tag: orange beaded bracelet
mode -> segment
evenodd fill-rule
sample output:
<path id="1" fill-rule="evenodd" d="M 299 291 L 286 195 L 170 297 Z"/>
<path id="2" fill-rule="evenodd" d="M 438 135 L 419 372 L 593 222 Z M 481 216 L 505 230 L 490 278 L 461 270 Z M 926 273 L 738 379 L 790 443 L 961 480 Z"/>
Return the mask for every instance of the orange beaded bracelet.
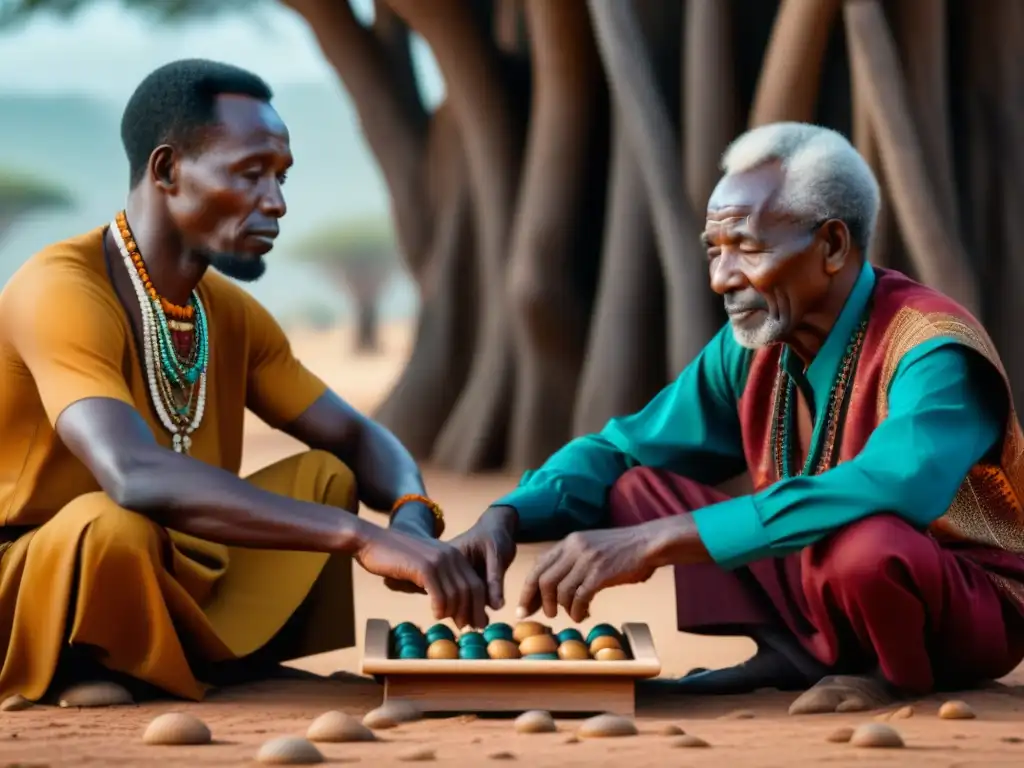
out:
<path id="1" fill-rule="evenodd" d="M 439 538 L 442 534 L 445 528 L 444 514 L 439 505 L 428 497 L 420 494 L 407 494 L 398 498 L 394 503 L 391 510 L 389 518 L 389 523 L 404 504 L 412 502 L 417 502 L 422 504 L 428 508 L 432 514 L 434 519 L 435 537 Z"/>

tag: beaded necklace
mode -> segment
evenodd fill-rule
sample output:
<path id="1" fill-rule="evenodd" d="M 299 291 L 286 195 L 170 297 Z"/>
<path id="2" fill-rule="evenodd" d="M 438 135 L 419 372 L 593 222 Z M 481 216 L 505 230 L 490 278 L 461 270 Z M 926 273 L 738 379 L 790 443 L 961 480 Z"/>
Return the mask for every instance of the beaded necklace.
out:
<path id="1" fill-rule="evenodd" d="M 830 393 L 823 431 L 822 445 L 818 461 L 814 462 L 815 453 L 813 444 L 809 450 L 805 463 L 799 475 L 821 474 L 832 466 L 839 427 L 847 404 L 847 397 L 862 347 L 870 313 L 870 306 L 856 329 L 848 344 Z M 781 361 L 775 382 L 772 433 L 772 448 L 777 478 L 782 479 L 793 477 L 793 454 L 795 435 L 795 412 L 796 386 Z"/>
<path id="2" fill-rule="evenodd" d="M 193 290 L 188 306 L 180 307 L 160 297 L 153 286 L 127 221 L 125 211 L 120 211 L 111 224 L 112 233 L 132 282 L 139 303 L 142 322 L 143 356 L 149 390 L 155 411 L 164 428 L 172 435 L 172 447 L 177 452 L 187 454 L 191 446 L 191 435 L 200 425 L 205 411 L 209 352 L 208 324 L 204 306 L 197 291 Z M 191 344 L 183 344 L 182 334 L 191 334 Z"/>

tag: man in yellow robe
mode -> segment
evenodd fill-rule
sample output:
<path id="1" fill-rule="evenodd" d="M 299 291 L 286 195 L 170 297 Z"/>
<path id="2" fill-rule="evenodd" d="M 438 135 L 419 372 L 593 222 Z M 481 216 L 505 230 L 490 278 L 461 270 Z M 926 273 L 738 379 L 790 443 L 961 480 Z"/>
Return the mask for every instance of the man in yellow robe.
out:
<path id="1" fill-rule="evenodd" d="M 259 278 L 286 209 L 281 187 L 292 160 L 287 129 L 270 104 L 271 91 L 261 79 L 234 66 L 191 59 L 162 66 L 143 81 L 126 106 L 121 130 L 132 176 L 126 208 L 107 225 L 47 248 L 27 261 L 0 294 L 0 696 L 39 700 L 74 680 L 98 675 L 196 700 L 209 684 L 243 663 L 272 663 L 354 644 L 351 561 L 403 588 L 428 592 L 437 618 L 452 617 L 459 625 L 486 623 L 484 585 L 458 550 L 438 541 L 444 516 L 426 494 L 416 463 L 391 434 L 344 403 L 296 358 L 276 321 L 249 294 L 215 272 L 243 281 Z M 241 479 L 239 475 L 246 408 L 311 449 Z M 357 518 L 358 502 L 392 514 L 388 530 Z"/>

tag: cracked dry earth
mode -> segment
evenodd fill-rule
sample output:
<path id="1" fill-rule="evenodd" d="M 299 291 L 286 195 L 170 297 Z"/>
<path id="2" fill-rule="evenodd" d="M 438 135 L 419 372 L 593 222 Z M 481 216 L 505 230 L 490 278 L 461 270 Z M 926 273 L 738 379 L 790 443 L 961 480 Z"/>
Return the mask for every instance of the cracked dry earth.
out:
<path id="1" fill-rule="evenodd" d="M 433 764 L 456 765 L 516 764 L 559 767 L 750 766 L 859 765 L 997 768 L 1024 764 L 1024 666 L 991 690 L 955 695 L 968 702 L 977 717 L 967 720 L 941 720 L 937 714 L 944 697 L 915 702 L 913 716 L 888 721 L 903 737 L 903 749 L 866 749 L 827 740 L 837 728 L 875 722 L 876 713 L 790 717 L 786 711 L 794 695 L 768 691 L 750 696 L 642 702 L 637 715 L 638 735 L 619 738 L 571 740 L 579 721 L 559 719 L 557 733 L 528 735 L 516 733 L 511 719 L 435 718 L 380 732 L 377 743 L 320 744 L 327 765 L 406 765 L 399 758 L 418 746 L 434 751 Z M 332 709 L 359 716 L 380 704 L 381 689 L 371 681 L 340 674 L 336 679 L 276 681 L 218 691 L 199 704 L 168 701 L 101 710 L 73 710 L 39 706 L 20 712 L 0 712 L 0 766 L 251 766 L 262 743 L 280 736 L 302 736 L 315 717 Z M 646 622 L 651 628 L 665 675 L 679 675 L 694 667 L 719 667 L 739 662 L 754 650 L 749 640 L 681 635 L 674 629 L 672 574 L 665 568 L 645 584 L 612 590 L 597 596 L 592 622 Z M 407 330 L 391 329 L 388 345 L 394 352 L 362 363 L 336 355 L 346 345 L 337 333 L 294 339 L 298 354 L 358 408 L 369 412 L 400 370 L 408 341 Z M 427 470 L 428 488 L 448 512 L 450 536 L 466 528 L 488 502 L 515 485 L 513 477 L 458 478 Z M 356 568 L 357 620 L 360 630 L 368 617 L 432 624 L 428 605 L 423 597 L 391 593 L 376 579 Z M 185 711 L 202 719 L 212 731 L 213 744 L 195 747 L 147 746 L 141 737 L 151 719 L 167 711 Z M 255 422 L 246 448 L 245 473 L 294 452 L 299 447 Z M 361 646 L 292 663 L 320 675 L 359 672 Z M 523 578 L 542 546 L 523 547 L 506 580 L 507 607 L 493 614 L 492 621 L 514 621 L 514 603 Z M 709 743 L 707 749 L 675 746 L 680 736 L 662 735 L 669 723 Z M 570 624 L 563 615 L 550 622 L 560 628 Z M 536 706 L 543 709 L 542 691 Z"/>

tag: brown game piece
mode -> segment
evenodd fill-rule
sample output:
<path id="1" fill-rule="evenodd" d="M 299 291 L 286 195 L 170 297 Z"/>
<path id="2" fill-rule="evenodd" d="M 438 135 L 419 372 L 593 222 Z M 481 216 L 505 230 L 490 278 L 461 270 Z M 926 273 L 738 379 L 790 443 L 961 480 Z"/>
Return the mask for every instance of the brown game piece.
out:
<path id="1" fill-rule="evenodd" d="M 628 658 L 624 651 L 620 648 L 606 647 L 598 650 L 594 655 L 595 660 L 600 661 L 622 661 Z"/>
<path id="2" fill-rule="evenodd" d="M 143 743 L 150 745 L 173 745 L 177 746 L 209 744 L 213 738 L 208 726 L 197 718 L 188 714 L 171 712 L 160 715 L 152 720 L 143 735 Z"/>
<path id="3" fill-rule="evenodd" d="M 557 652 L 561 660 L 586 660 L 590 658 L 590 653 L 585 643 L 577 640 L 568 640 L 559 644 Z"/>
<path id="4" fill-rule="evenodd" d="M 535 621 L 524 621 L 517 623 L 513 630 L 513 639 L 519 644 L 528 637 L 541 634 L 548 634 L 550 630 L 544 625 Z"/>
<path id="5" fill-rule="evenodd" d="M 34 702 L 18 694 L 14 694 L 3 701 L 0 705 L 0 711 L 7 712 L 11 712 L 22 711 L 34 706 Z"/>
<path id="6" fill-rule="evenodd" d="M 710 747 L 710 744 L 704 740 L 691 734 L 684 734 L 672 740 L 671 746 L 679 748 L 705 748 Z"/>
<path id="7" fill-rule="evenodd" d="M 576 734 L 582 738 L 598 738 L 632 736 L 639 734 L 635 723 L 632 719 L 612 714 L 603 714 L 591 718 L 583 722 Z"/>
<path id="8" fill-rule="evenodd" d="M 517 717 L 514 723 L 514 727 L 517 732 L 525 734 L 533 734 L 554 732 L 558 729 L 552 716 L 549 712 L 540 710 L 532 710 L 523 713 Z"/>
<path id="9" fill-rule="evenodd" d="M 304 764 L 316 764 L 324 761 L 323 755 L 316 746 L 306 739 L 297 737 L 282 737 L 265 742 L 258 752 L 256 758 L 258 762 L 265 764 L 289 765 Z"/>
<path id="10" fill-rule="evenodd" d="M 852 734 L 849 743 L 854 746 L 868 748 L 900 748 L 904 746 L 903 740 L 899 733 L 892 727 L 883 723 L 866 723 L 856 728 Z"/>
<path id="11" fill-rule="evenodd" d="M 589 646 L 591 653 L 595 654 L 602 649 L 621 649 L 621 644 L 617 638 L 608 635 L 604 635 L 596 638 L 591 642 Z"/>
<path id="12" fill-rule="evenodd" d="M 458 647 L 455 642 L 447 639 L 439 639 L 431 643 L 427 650 L 427 658 L 433 660 L 445 659 L 446 660 L 458 659 L 459 656 Z"/>
<path id="13" fill-rule="evenodd" d="M 674 724 L 666 724 L 659 729 L 658 734 L 664 736 L 677 736 L 684 735 L 686 731 Z"/>
<path id="14" fill-rule="evenodd" d="M 976 716 L 972 708 L 966 702 L 958 700 L 951 700 L 942 704 L 938 712 L 938 716 L 943 719 L 974 719 Z"/>
<path id="15" fill-rule="evenodd" d="M 501 639 L 495 639 L 489 643 L 487 647 L 488 655 L 493 659 L 517 659 L 521 656 L 519 645 L 512 641 Z"/>
<path id="16" fill-rule="evenodd" d="M 550 634 L 545 633 L 528 636 L 519 643 L 519 653 L 524 656 L 533 654 L 548 653 L 552 653 L 556 651 L 558 647 L 557 640 Z"/>
<path id="17" fill-rule="evenodd" d="M 329 711 L 316 718 L 309 727 L 306 736 L 311 742 L 339 743 L 350 742 L 375 741 L 376 737 L 371 729 L 351 716 L 338 711 Z"/>

